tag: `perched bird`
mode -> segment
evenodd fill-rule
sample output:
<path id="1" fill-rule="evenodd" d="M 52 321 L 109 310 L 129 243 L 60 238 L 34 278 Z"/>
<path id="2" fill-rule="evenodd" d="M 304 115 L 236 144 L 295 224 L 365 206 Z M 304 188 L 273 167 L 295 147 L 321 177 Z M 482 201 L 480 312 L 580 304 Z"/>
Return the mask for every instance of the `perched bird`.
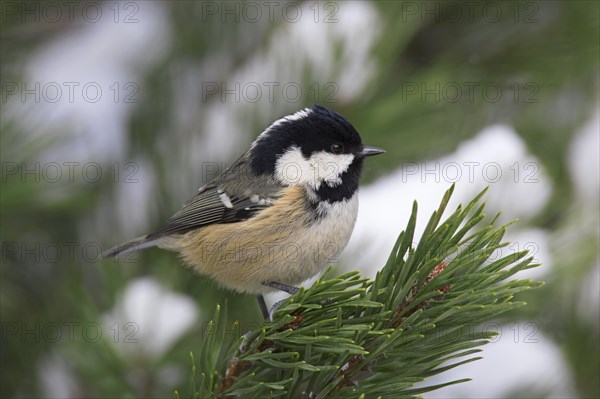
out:
<path id="1" fill-rule="evenodd" d="M 279 119 L 271 124 L 239 159 L 218 177 L 206 185 L 161 227 L 151 233 L 113 247 L 102 254 L 103 259 L 154 246 L 179 252 L 184 262 L 198 272 L 235 291 L 257 294 L 263 315 L 269 316 L 262 294 L 275 290 L 293 293 L 298 290 L 293 286 L 319 273 L 329 263 L 337 257 L 347 244 L 353 230 L 358 210 L 357 190 L 364 158 L 383 153 L 381 149 L 364 145 L 359 134 L 349 122 L 339 114 L 322 106 L 316 105 Z"/>

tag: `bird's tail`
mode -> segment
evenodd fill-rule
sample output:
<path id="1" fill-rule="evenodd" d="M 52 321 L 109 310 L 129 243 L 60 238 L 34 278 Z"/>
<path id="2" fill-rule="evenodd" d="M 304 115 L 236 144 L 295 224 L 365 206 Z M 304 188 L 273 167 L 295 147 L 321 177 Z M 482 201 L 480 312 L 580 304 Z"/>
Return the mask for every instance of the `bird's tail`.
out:
<path id="1" fill-rule="evenodd" d="M 158 244 L 159 239 L 148 239 L 147 236 L 142 236 L 137 238 L 130 240 L 124 243 L 118 244 L 107 250 L 102 253 L 101 256 L 103 259 L 112 258 L 117 256 L 122 257 L 139 250 L 155 246 Z"/>

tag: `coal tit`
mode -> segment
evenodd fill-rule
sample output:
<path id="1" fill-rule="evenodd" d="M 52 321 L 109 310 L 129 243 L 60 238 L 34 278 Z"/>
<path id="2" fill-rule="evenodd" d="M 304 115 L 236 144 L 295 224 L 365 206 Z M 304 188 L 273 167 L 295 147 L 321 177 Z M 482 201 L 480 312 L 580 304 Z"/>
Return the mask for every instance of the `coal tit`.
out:
<path id="1" fill-rule="evenodd" d="M 364 145 L 359 134 L 349 122 L 339 114 L 322 106 L 316 105 L 276 120 L 256 139 L 241 157 L 218 177 L 206 185 L 161 227 L 151 233 L 111 248 L 102 254 L 103 259 L 154 246 L 179 252 L 184 262 L 198 272 L 235 291 L 258 294 L 261 309 L 266 315 L 266 308 L 262 294 L 277 289 L 292 293 L 298 290 L 293 286 L 317 274 L 341 252 L 347 244 L 353 230 L 358 210 L 357 190 L 364 158 L 383 153 L 381 149 Z"/>

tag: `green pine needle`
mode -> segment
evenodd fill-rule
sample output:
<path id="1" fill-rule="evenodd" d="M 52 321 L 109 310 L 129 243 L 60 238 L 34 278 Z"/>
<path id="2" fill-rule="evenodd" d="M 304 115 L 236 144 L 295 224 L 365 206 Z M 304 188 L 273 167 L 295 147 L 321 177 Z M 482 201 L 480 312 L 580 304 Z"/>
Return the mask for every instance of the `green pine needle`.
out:
<path id="1" fill-rule="evenodd" d="M 227 318 L 218 305 L 203 341 L 197 366 L 192 355 L 191 397 L 208 398 L 242 397 L 247 398 L 280 397 L 284 398 L 373 397 L 415 398 L 426 392 L 470 380 L 466 378 L 437 385 L 414 388 L 415 384 L 427 378 L 481 358 L 472 356 L 495 335 L 490 332 L 474 332 L 472 327 L 525 304 L 511 300 L 515 294 L 542 285 L 528 280 L 508 280 L 517 272 L 537 266 L 524 250 L 490 261 L 491 254 L 509 244 L 501 241 L 508 225 L 494 227 L 496 218 L 486 224 L 482 200 L 486 188 L 464 207 L 460 206 L 446 219 L 442 218 L 454 189 L 453 185 L 444 195 L 439 207 L 431 216 L 417 245 L 413 244 L 418 209 L 415 201 L 406 229 L 401 232 L 385 265 L 374 280 L 362 278 L 357 271 L 331 278 L 329 269 L 312 287 L 302 289 L 284 301 L 274 314 L 274 320 L 236 340 L 225 340 Z"/>

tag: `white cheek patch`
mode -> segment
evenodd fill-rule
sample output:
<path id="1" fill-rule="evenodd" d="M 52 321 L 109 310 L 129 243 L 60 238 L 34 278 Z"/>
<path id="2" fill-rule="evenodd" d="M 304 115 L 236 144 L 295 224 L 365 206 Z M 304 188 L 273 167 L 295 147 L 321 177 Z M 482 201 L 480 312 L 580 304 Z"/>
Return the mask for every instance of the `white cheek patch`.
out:
<path id="1" fill-rule="evenodd" d="M 322 151 L 313 154 L 310 158 L 311 167 L 316 168 L 318 177 L 321 181 L 325 182 L 328 186 L 333 187 L 340 185 L 342 182 L 341 175 L 346 172 L 354 160 L 354 154 L 334 154 Z"/>
<path id="2" fill-rule="evenodd" d="M 275 177 L 282 183 L 288 185 L 308 185 L 317 190 L 323 182 L 331 187 L 339 186 L 342 182 L 341 175 L 348 170 L 354 159 L 354 155 L 350 154 L 334 154 L 323 151 L 317 152 L 311 155 L 309 159 L 305 158 L 298 147 L 294 146 L 284 153 L 277 161 L 275 171 Z"/>

